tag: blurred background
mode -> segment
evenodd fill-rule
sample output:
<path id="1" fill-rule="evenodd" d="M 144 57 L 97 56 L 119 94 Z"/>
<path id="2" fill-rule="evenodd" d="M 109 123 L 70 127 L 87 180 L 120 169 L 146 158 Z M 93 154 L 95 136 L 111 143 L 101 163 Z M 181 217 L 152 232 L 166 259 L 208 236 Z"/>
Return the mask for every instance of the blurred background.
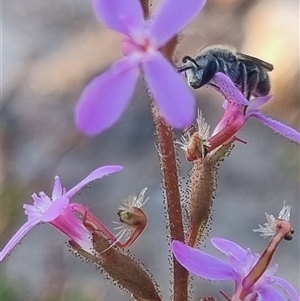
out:
<path id="1" fill-rule="evenodd" d="M 41 191 L 51 194 L 54 176 L 60 175 L 64 185 L 69 189 L 97 167 L 109 164 L 120 164 L 125 166 L 123 171 L 94 183 L 73 200 L 86 204 L 108 227 L 113 228 L 112 220 L 117 220 L 117 210 L 122 200 L 132 193 L 137 194 L 145 185 L 149 188 L 147 194 L 151 199 L 145 208 L 149 222 L 145 232 L 130 249 L 149 269 L 159 284 L 165 300 L 169 300 L 169 270 L 168 263 L 169 249 L 166 239 L 165 220 L 160 171 L 155 145 L 156 140 L 149 110 L 149 103 L 141 80 L 137 86 L 135 96 L 126 112 L 114 127 L 95 137 L 86 137 L 77 131 L 73 122 L 73 110 L 83 88 L 92 77 L 106 70 L 120 55 L 119 44 L 122 37 L 106 28 L 95 19 L 90 1 L 72 0 L 41 1 L 37 0 L 2 0 L 2 92 L 1 199 L 1 248 L 25 221 L 22 204 L 32 202 L 30 194 Z M 279 266 L 277 275 L 288 280 L 299 292 L 299 147 L 276 134 L 256 120 L 251 120 L 238 136 L 247 141 L 247 145 L 237 143 L 229 158 L 222 163 L 219 171 L 217 195 L 213 207 L 213 220 L 208 238 L 201 247 L 213 254 L 218 254 L 208 240 L 212 237 L 222 237 L 233 240 L 257 253 L 262 252 L 268 242 L 251 231 L 266 222 L 264 212 L 277 215 L 285 199 L 292 207 L 292 224 L 296 232 L 293 240 L 281 244 L 273 259 Z M 178 60 L 187 54 L 194 56 L 200 48 L 213 44 L 228 44 L 237 47 L 240 51 L 272 63 L 275 68 L 271 73 L 273 98 L 264 109 L 265 113 L 299 130 L 299 0 L 251 0 L 208 0 L 206 7 L 183 33 L 175 55 Z M 40 225 L 32 230 L 10 256 L 1 263 L 1 301 L 69 301 L 120 301 L 130 300 L 129 296 L 111 283 L 91 265 L 72 255 L 65 244 L 65 237 L 50 225 Z M 214 127 L 222 115 L 221 98 L 216 92 L 205 88 L 195 91 L 197 107 L 201 108 L 208 123 Z M 221 289 L 230 296 L 233 283 L 215 283 L 194 279 L 195 300 L 208 295 L 218 296 Z M 185 161 L 183 154 L 178 150 L 181 159 L 180 174 L 184 185 L 191 165 Z M 182 133 L 176 132 L 178 140 Z"/>

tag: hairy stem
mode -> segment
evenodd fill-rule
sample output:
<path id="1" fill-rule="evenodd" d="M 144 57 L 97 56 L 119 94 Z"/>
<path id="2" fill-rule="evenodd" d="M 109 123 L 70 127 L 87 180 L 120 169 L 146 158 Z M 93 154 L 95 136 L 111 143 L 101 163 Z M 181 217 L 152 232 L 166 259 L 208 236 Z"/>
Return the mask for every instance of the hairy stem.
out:
<path id="1" fill-rule="evenodd" d="M 160 115 L 154 103 L 152 106 L 153 119 L 155 124 L 158 140 L 158 146 L 159 150 L 161 167 L 163 176 L 163 182 L 165 190 L 166 203 L 170 234 L 171 240 L 175 240 L 184 241 L 184 237 L 180 199 L 179 184 L 177 170 L 176 157 L 173 139 L 173 133 L 171 129 L 164 121 Z M 173 287 L 174 301 L 187 301 L 188 297 L 188 273 L 173 257 Z M 173 53 L 178 42 L 176 34 L 166 45 L 164 45 L 160 50 L 163 55 L 173 64 Z M 149 0 L 140 0 L 142 5 L 145 20 L 149 18 Z"/>
<path id="2" fill-rule="evenodd" d="M 163 181 L 165 192 L 165 199 L 169 223 L 170 239 L 175 240 L 184 241 L 184 236 L 182 218 L 182 213 L 180 201 L 180 194 L 179 190 L 176 157 L 173 140 L 173 133 L 170 127 L 167 125 L 159 114 L 156 107 L 154 105 L 152 111 L 158 139 L 159 155 L 163 177 Z M 173 257 L 173 285 L 174 301 L 187 301 L 188 273 Z"/>

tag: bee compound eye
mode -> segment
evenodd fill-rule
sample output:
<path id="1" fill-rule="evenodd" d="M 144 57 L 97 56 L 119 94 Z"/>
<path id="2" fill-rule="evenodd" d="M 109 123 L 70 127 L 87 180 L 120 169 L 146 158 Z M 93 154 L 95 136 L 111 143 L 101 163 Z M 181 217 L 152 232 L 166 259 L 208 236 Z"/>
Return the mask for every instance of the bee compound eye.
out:
<path id="1" fill-rule="evenodd" d="M 203 72 L 202 78 L 201 85 L 202 86 L 208 83 L 214 76 L 218 70 L 219 69 L 219 65 L 217 60 L 215 59 L 210 59 L 207 64 Z"/>

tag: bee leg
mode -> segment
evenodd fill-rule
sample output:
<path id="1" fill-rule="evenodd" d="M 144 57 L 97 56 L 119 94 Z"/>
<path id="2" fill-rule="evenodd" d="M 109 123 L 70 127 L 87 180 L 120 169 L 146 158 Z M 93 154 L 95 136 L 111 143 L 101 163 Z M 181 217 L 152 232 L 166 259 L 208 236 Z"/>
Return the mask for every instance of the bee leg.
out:
<path id="1" fill-rule="evenodd" d="M 238 66 L 240 74 L 241 90 L 241 91 L 245 96 L 245 91 L 247 83 L 248 78 L 246 66 L 244 63 L 240 62 Z M 248 95 L 247 93 L 247 98 L 249 101 Z"/>
<path id="2" fill-rule="evenodd" d="M 225 63 L 223 59 L 220 58 L 216 61 L 218 61 L 219 67 L 219 71 L 220 71 L 227 75 L 228 76 L 227 68 Z"/>
<path id="3" fill-rule="evenodd" d="M 247 84 L 248 82 L 247 89 L 247 99 L 250 100 L 250 98 L 253 93 L 256 89 L 259 81 L 259 72 L 258 68 L 256 68 L 249 72 L 248 73 L 248 77 Z"/>

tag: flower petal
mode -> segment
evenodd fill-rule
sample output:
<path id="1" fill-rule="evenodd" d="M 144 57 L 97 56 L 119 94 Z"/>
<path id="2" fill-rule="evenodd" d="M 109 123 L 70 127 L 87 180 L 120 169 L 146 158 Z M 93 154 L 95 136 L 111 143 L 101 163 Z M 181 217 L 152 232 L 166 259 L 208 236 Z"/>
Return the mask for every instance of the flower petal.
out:
<path id="1" fill-rule="evenodd" d="M 108 175 L 122 170 L 123 168 L 122 166 L 118 165 L 113 165 L 109 166 L 104 166 L 99 168 L 95 170 L 79 183 L 69 190 L 64 196 L 65 197 L 70 199 L 71 198 L 88 184 L 93 181 L 101 178 Z"/>
<path id="2" fill-rule="evenodd" d="M 78 103 L 77 104 L 75 114 L 75 121 L 78 128 L 87 135 L 94 135 L 108 128 L 114 124 L 122 114 L 130 100 L 134 90 L 138 76 L 138 71 L 137 62 L 131 58 L 124 58 L 115 63 L 109 70 L 93 79 L 84 90 Z"/>
<path id="3" fill-rule="evenodd" d="M 185 28 L 193 18 L 198 14 L 205 4 L 207 2 L 204 0 L 190 0 L 186 1 L 182 0 L 162 0 L 160 5 L 158 8 L 149 24 L 149 30 L 155 41 L 155 46 L 158 48 L 162 46 L 167 42 L 175 35 Z"/>
<path id="4" fill-rule="evenodd" d="M 256 111 L 258 108 L 270 100 L 273 96 L 271 95 L 268 95 L 264 96 L 255 98 L 249 102 L 249 106 L 248 106 L 246 111 L 246 115 L 247 117 L 249 113 L 251 115 L 252 110 Z"/>
<path id="5" fill-rule="evenodd" d="M 261 289 L 259 289 L 257 290 L 258 296 L 258 300 L 269 301 L 287 301 L 287 298 L 285 297 L 274 288 L 271 286 L 265 286 Z M 297 301 L 300 299 L 296 299 L 292 301 Z"/>
<path id="6" fill-rule="evenodd" d="M 35 192 L 32 194 L 33 202 L 34 200 L 33 205 L 27 204 L 23 204 L 24 212 L 27 216 L 28 214 L 28 219 L 36 220 L 34 219 L 42 220 L 42 217 L 45 212 L 51 207 L 53 203 L 51 199 L 43 192 L 40 192 L 38 197 Z"/>
<path id="7" fill-rule="evenodd" d="M 271 118 L 262 114 L 261 112 L 257 111 L 256 112 L 252 112 L 250 116 L 252 116 L 258 119 L 277 133 L 296 143 L 300 144 L 300 133 L 294 129 L 285 124 Z"/>
<path id="8" fill-rule="evenodd" d="M 140 1 L 136 0 L 93 0 L 93 7 L 96 15 L 100 21 L 110 28 L 130 37 L 134 30 L 142 28 L 144 23 L 143 14 L 142 8 L 140 4 Z"/>
<path id="9" fill-rule="evenodd" d="M 285 280 L 281 278 L 276 276 L 272 276 L 273 280 L 275 280 L 275 283 L 278 285 L 288 294 L 292 301 L 298 301 L 300 300 L 299 296 L 297 292 L 291 284 Z"/>
<path id="10" fill-rule="evenodd" d="M 183 128 L 191 124 L 195 116 L 195 101 L 192 93 L 188 86 L 182 77 L 178 74 L 173 66 L 159 53 L 152 53 L 144 56 L 142 63 L 145 78 L 153 96 L 154 100 L 158 106 L 161 114 L 170 125 L 177 128 Z"/>
<path id="11" fill-rule="evenodd" d="M 68 207 L 69 203 L 69 198 L 65 197 L 60 197 L 55 199 L 52 203 L 48 210 L 46 212 L 42 214 L 41 219 L 42 222 L 48 222 L 52 221 L 58 217 L 59 215 L 63 214 L 66 208 Z"/>
<path id="12" fill-rule="evenodd" d="M 53 200 L 57 198 L 62 196 L 63 194 L 63 189 L 59 176 L 56 176 L 55 179 L 54 185 L 52 193 L 52 200 Z"/>
<path id="13" fill-rule="evenodd" d="M 41 222 L 41 220 L 39 219 L 29 219 L 17 232 L 8 242 L 0 253 L 0 262 L 1 262 L 21 240 L 32 228 Z"/>
<path id="14" fill-rule="evenodd" d="M 219 72 L 217 73 L 216 73 L 212 80 L 218 87 L 217 90 L 215 86 L 211 86 L 218 91 L 224 96 L 227 101 L 235 103 L 242 106 L 246 106 L 249 105 L 249 101 L 246 98 L 241 92 L 234 84 L 229 77 L 222 73 L 223 72 Z"/>
<path id="15" fill-rule="evenodd" d="M 93 248 L 91 237 L 92 235 L 83 223 L 83 222 L 78 216 L 74 210 L 72 202 L 66 209 L 63 215 L 58 216 L 54 221 L 50 223 L 67 236 L 70 240 L 74 241 L 84 249 L 90 252 Z M 88 209 L 80 204 L 77 204 L 83 208 L 84 214 Z"/>
<path id="16" fill-rule="evenodd" d="M 247 253 L 247 251 L 241 247 L 241 246 L 236 243 L 232 241 L 221 238 L 213 238 L 212 237 L 211 242 L 214 246 L 217 249 L 224 254 L 228 256 L 230 255 L 234 258 L 238 260 L 239 262 L 244 263 L 248 260 Z"/>
<path id="17" fill-rule="evenodd" d="M 230 102 L 226 102 L 226 109 L 221 119 L 214 130 L 209 140 L 211 147 L 215 148 L 226 142 L 236 134 L 245 124 L 247 120 L 245 116 L 242 111 L 241 107 L 235 103 Z"/>
<path id="18" fill-rule="evenodd" d="M 188 246 L 181 242 L 177 241 L 173 241 L 171 245 L 172 251 L 177 261 L 189 271 L 194 274 L 200 277 L 211 280 L 234 280 L 233 272 L 231 266 L 227 263 L 203 252 Z"/>

